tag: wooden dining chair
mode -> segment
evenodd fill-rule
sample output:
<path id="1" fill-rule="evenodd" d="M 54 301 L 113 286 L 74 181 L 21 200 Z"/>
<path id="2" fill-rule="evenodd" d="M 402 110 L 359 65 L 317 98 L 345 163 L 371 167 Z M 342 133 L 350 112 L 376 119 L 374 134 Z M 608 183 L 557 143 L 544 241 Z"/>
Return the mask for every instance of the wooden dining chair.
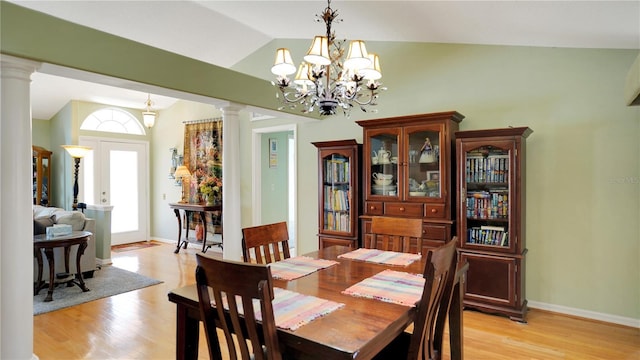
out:
<path id="1" fill-rule="evenodd" d="M 242 242 L 243 257 L 245 262 L 251 262 L 261 264 L 267 264 L 285 259 L 290 258 L 290 252 L 288 243 L 289 239 L 288 231 L 286 222 L 279 222 L 270 224 L 244 228 L 242 230 L 243 235 Z"/>
<path id="2" fill-rule="evenodd" d="M 215 359 L 222 359 L 222 345 L 218 336 L 217 327 L 221 328 L 225 338 L 230 359 L 282 360 L 282 356 L 280 352 L 272 304 L 274 294 L 270 269 L 264 265 L 214 259 L 205 255 L 197 253 L 196 281 L 200 311 L 203 320 L 210 358 Z M 256 321 L 256 316 L 253 305 L 254 300 L 259 300 L 262 317 L 260 324 Z M 237 310 L 240 304 L 242 311 Z M 216 304 L 226 304 L 220 307 Z M 227 306 L 229 311 L 224 311 Z M 214 302 L 212 306 L 212 294 Z"/>
<path id="3" fill-rule="evenodd" d="M 445 245 L 434 249 L 430 249 L 427 255 L 427 263 L 424 272 L 425 283 L 422 296 L 416 308 L 416 316 L 412 333 L 404 332 L 395 339 L 374 358 L 378 360 L 384 359 L 431 360 L 437 360 L 441 359 L 444 325 L 447 315 L 456 274 L 456 248 L 457 238 L 455 237 Z"/>
<path id="4" fill-rule="evenodd" d="M 422 241 L 423 227 L 422 220 L 418 218 L 380 217 L 373 217 L 371 221 L 371 236 L 365 236 L 364 247 L 388 251 L 422 253 Z M 411 242 L 416 242 L 416 251 L 412 251 Z"/>

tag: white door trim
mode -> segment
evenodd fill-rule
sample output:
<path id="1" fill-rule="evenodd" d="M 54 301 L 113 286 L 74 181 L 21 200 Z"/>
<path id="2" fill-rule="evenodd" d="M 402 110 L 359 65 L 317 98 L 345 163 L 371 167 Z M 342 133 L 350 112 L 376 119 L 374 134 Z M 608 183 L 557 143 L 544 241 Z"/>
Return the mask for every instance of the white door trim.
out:
<path id="1" fill-rule="evenodd" d="M 296 201 L 292 202 L 292 207 L 288 210 L 295 223 L 290 225 L 295 236 L 296 242 L 294 248 L 297 249 L 299 236 L 298 237 L 297 226 L 298 217 L 297 210 L 297 128 L 296 124 L 290 124 L 277 126 L 252 129 L 252 168 L 253 172 L 252 181 L 252 220 L 253 224 L 261 224 L 262 194 L 261 178 L 262 180 L 261 167 L 262 149 L 261 142 L 263 134 L 292 131 L 295 145 L 293 157 L 294 161 L 290 168 L 293 173 L 293 183 L 289 184 L 292 188 L 292 193 Z"/>

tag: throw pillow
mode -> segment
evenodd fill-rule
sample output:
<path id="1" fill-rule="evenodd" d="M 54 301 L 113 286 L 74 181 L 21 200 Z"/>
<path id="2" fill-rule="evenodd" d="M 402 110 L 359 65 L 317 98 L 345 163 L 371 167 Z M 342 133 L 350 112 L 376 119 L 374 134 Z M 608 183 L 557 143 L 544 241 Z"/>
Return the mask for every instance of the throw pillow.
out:
<path id="1" fill-rule="evenodd" d="M 46 232 L 46 228 L 54 225 L 54 220 L 50 217 L 48 218 L 42 218 L 34 219 L 34 235 L 45 234 Z"/>
<path id="2" fill-rule="evenodd" d="M 55 213 L 55 219 L 57 224 L 64 224 L 71 225 L 73 231 L 78 231 L 83 230 L 85 223 L 85 217 L 83 213 L 78 211 L 59 211 Z"/>

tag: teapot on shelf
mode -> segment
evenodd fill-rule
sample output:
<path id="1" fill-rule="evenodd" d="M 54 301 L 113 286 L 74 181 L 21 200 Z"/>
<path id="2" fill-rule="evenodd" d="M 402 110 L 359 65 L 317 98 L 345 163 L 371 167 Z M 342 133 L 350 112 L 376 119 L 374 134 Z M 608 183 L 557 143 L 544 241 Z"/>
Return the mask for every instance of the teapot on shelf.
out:
<path id="1" fill-rule="evenodd" d="M 383 148 L 377 151 L 379 152 L 373 151 L 374 157 L 378 159 L 378 163 L 381 164 L 389 164 L 391 161 L 391 153 L 390 151 Z"/>

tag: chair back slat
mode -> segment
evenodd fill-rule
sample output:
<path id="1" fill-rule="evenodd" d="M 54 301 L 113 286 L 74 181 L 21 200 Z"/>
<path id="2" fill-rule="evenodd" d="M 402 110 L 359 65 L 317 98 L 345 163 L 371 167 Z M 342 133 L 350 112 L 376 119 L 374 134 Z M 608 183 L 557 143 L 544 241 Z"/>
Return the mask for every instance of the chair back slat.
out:
<path id="1" fill-rule="evenodd" d="M 264 265 L 221 260 L 215 259 L 202 254 L 197 254 L 196 280 L 200 309 L 204 324 L 211 359 L 222 359 L 222 347 L 218 337 L 217 327 L 224 332 L 226 348 L 231 359 L 256 359 L 281 360 L 272 304 L 273 296 L 273 282 L 270 269 Z M 253 305 L 254 300 L 259 300 L 262 319 L 258 324 Z"/>
<path id="2" fill-rule="evenodd" d="M 422 297 L 417 307 L 413 333 L 410 340 L 407 358 L 411 360 L 424 359 L 441 359 L 441 354 L 443 334 L 439 333 L 444 331 L 443 325 L 449 309 L 456 269 L 456 250 L 457 238 L 455 237 L 450 241 L 441 247 L 429 250 L 427 261 L 424 272 L 425 283 Z"/>
<path id="3" fill-rule="evenodd" d="M 423 231 L 422 224 L 422 220 L 418 218 L 377 217 L 373 217 L 371 221 L 371 236 L 364 241 L 364 247 L 388 251 L 421 253 L 422 249 L 422 237 Z M 415 251 L 412 251 L 412 243 L 415 243 Z"/>
<path id="4" fill-rule="evenodd" d="M 288 243 L 289 239 L 288 231 L 286 222 L 280 222 L 276 223 L 244 228 L 242 229 L 243 237 L 242 241 L 243 255 L 244 262 L 251 262 L 261 264 L 267 264 L 285 259 L 290 258 L 290 252 Z"/>

